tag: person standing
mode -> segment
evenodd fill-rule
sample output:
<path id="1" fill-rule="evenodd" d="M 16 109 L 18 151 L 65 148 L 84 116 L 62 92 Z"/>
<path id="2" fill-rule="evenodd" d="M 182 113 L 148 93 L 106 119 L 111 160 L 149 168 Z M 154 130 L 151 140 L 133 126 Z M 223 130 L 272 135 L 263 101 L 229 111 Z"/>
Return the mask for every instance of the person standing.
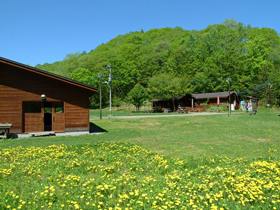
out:
<path id="1" fill-rule="evenodd" d="M 179 104 L 178 106 L 178 110 L 181 111 L 182 110 Z"/>

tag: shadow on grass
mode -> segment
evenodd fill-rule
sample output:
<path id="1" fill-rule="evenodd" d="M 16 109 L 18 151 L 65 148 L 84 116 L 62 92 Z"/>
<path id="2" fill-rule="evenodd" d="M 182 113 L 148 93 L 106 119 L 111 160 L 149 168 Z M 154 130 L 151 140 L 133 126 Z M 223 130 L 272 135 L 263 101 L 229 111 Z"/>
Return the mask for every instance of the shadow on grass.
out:
<path id="1" fill-rule="evenodd" d="M 104 132 L 108 132 L 108 131 L 102 128 L 91 122 L 90 123 L 90 133 L 95 133 L 99 132 L 97 133 Z"/>

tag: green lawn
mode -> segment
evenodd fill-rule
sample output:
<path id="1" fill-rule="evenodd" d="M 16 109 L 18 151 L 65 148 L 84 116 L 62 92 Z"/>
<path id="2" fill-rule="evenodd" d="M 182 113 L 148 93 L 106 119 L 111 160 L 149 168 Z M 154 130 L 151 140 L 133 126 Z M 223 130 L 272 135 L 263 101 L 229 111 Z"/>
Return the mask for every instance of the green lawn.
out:
<path id="1" fill-rule="evenodd" d="M 127 108 L 117 109 L 118 108 L 113 108 L 112 111 L 112 115 L 115 116 L 138 116 L 155 115 L 169 115 L 180 114 L 184 114 L 182 113 L 172 113 L 174 112 L 166 113 L 147 113 L 148 109 L 147 108 L 145 113 L 144 108 L 139 112 L 136 112 L 134 109 L 129 111 L 128 110 Z M 90 118 L 91 120 L 95 120 L 100 118 L 100 110 L 98 109 L 93 109 L 95 110 L 90 110 Z M 109 112 L 110 114 L 109 108 L 104 108 L 106 109 L 102 109 L 102 117 L 107 119 L 109 116 Z"/>
<path id="2" fill-rule="evenodd" d="M 65 144 L 69 145 L 74 144 L 95 143 L 101 141 L 124 141 L 131 142 L 160 153 L 172 157 L 178 157 L 182 158 L 220 155 L 226 155 L 232 158 L 246 158 L 244 157 L 256 158 L 260 155 L 267 156 L 267 152 L 270 147 L 279 147 L 279 134 L 280 118 L 277 111 L 263 109 L 259 111 L 257 115 L 243 114 L 232 114 L 230 117 L 226 115 L 173 117 L 163 118 L 122 119 L 97 119 L 92 121 L 93 123 L 107 131 L 100 135 L 88 135 L 76 137 L 52 137 L 6 140 L 0 142 L 0 147 L 31 146 L 43 146 L 55 144 Z"/>
<path id="3" fill-rule="evenodd" d="M 125 209 L 230 209 L 280 209 L 280 172 L 279 151 L 280 151 L 278 110 L 270 110 L 262 109 L 254 116 L 242 113 L 230 115 L 198 116 L 171 117 L 163 118 L 121 119 L 97 119 L 93 121 L 97 126 L 107 131 L 100 135 L 87 135 L 75 137 L 53 137 L 1 140 L 0 145 L 0 209 Z"/>

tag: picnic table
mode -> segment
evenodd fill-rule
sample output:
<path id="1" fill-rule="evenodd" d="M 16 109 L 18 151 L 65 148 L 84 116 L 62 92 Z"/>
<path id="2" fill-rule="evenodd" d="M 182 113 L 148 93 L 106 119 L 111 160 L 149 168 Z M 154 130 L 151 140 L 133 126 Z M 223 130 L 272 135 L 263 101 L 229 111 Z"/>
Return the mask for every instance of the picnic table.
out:
<path id="1" fill-rule="evenodd" d="M 8 132 L 9 134 L 9 129 L 13 127 L 13 124 L 5 123 L 0 123 L 0 130 L 4 130 L 4 137 L 8 138 L 7 137 Z"/>

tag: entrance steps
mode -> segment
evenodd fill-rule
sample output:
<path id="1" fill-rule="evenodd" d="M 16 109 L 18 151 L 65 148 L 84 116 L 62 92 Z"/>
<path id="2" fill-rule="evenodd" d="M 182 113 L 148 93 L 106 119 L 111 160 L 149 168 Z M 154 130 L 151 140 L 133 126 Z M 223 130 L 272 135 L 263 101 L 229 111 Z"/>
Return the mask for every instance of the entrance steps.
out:
<path id="1" fill-rule="evenodd" d="M 55 136 L 55 132 L 51 131 L 47 131 L 45 132 L 39 132 L 29 133 L 31 136 L 32 137 L 49 136 Z"/>

